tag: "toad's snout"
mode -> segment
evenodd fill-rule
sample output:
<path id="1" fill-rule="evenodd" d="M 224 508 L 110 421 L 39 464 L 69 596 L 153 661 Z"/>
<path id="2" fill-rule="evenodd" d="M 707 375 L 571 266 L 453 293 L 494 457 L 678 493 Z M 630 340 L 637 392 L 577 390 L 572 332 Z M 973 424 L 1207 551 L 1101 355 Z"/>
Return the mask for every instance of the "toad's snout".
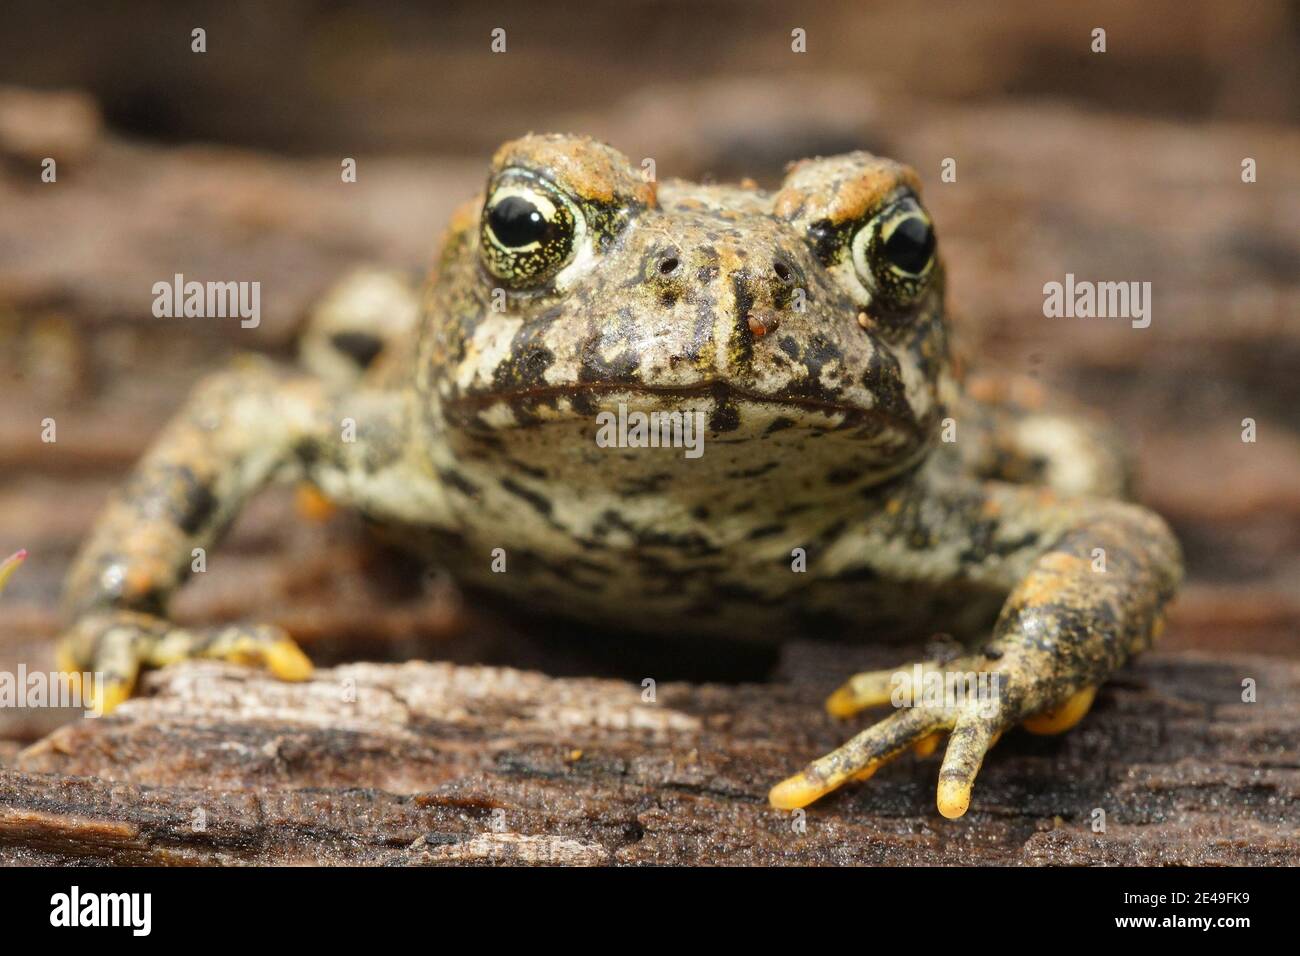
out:
<path id="1" fill-rule="evenodd" d="M 787 311 L 801 307 L 806 300 L 806 288 L 800 280 L 801 272 L 787 257 L 777 254 L 768 262 L 746 263 L 730 271 L 729 278 L 738 330 L 759 339 L 777 329 Z"/>
<path id="2" fill-rule="evenodd" d="M 775 332 L 793 311 L 803 311 L 807 298 L 806 271 L 797 254 L 774 243 L 744 244 L 738 241 L 710 239 L 690 250 L 677 245 L 657 251 L 652 257 L 647 282 L 659 289 L 662 303 L 668 306 L 683 298 L 711 307 L 722 321 L 716 331 L 718 340 L 742 339 L 747 344 Z"/>

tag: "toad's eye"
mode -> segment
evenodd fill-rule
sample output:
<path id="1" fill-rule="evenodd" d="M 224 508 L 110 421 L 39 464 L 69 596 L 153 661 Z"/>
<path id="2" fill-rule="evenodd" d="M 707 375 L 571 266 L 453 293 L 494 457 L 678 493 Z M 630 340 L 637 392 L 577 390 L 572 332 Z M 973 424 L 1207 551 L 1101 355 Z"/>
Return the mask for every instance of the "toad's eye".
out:
<path id="1" fill-rule="evenodd" d="M 555 187 L 541 180 L 515 176 L 498 181 L 485 204 L 481 218 L 481 247 L 485 265 L 490 273 L 512 288 L 523 288 L 540 284 L 553 276 L 571 260 L 586 226 L 581 211 Z"/>
<path id="2" fill-rule="evenodd" d="M 887 305 L 904 307 L 915 301 L 924 290 L 935 261 L 936 238 L 929 217 L 914 197 L 906 196 L 891 203 L 874 216 L 854 234 L 851 246 L 854 265 L 861 282 Z"/>

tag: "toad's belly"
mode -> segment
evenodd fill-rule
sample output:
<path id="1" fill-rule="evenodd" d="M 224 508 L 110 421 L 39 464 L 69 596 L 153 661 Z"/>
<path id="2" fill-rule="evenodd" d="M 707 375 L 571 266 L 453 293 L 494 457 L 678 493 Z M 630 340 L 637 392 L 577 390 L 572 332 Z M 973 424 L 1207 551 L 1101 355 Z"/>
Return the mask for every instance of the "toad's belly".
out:
<path id="1" fill-rule="evenodd" d="M 653 549 L 623 550 L 595 549 L 559 560 L 522 548 L 494 548 L 430 528 L 385 531 L 396 543 L 449 572 L 460 584 L 498 604 L 493 607 L 520 616 L 566 617 L 616 633 L 712 636 L 771 642 L 795 639 L 903 642 L 942 632 L 965 639 L 988 631 L 1002 602 L 1002 596 L 952 586 L 903 583 L 860 572 L 831 576 L 819 573 L 814 561 L 799 571 L 794 560 L 758 565 L 730 560 L 725 554 L 708 555 L 684 564 L 678 555 L 657 554 Z"/>

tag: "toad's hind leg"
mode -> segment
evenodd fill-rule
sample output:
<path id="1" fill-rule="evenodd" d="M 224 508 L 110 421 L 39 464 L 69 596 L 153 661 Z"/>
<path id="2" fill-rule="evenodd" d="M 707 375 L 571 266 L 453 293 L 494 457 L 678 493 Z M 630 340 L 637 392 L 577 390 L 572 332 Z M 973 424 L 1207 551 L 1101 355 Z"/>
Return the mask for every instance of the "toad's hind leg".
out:
<path id="1" fill-rule="evenodd" d="M 312 310 L 300 339 L 299 353 L 302 364 L 322 380 L 337 387 L 349 387 L 364 379 L 373 384 L 382 384 L 402 372 L 401 361 L 414 351 L 402 345 L 415 332 L 420 311 L 420 289 L 410 277 L 399 271 L 369 267 L 353 270 L 329 288 Z"/>
<path id="2" fill-rule="evenodd" d="M 953 450 L 969 473 L 981 478 L 1046 486 L 1062 494 L 1120 498 L 1130 498 L 1134 483 L 1133 459 L 1117 434 L 1103 424 L 1090 419 L 1084 410 L 1049 407 L 1041 385 L 1022 376 L 972 376 L 952 409 L 956 425 L 956 441 L 945 447 Z"/>

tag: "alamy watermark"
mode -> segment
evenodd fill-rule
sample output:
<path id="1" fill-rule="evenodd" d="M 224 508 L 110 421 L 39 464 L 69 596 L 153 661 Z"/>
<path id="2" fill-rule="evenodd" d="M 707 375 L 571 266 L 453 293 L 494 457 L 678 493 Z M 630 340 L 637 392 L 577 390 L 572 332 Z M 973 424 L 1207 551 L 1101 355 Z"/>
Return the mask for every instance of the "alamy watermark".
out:
<path id="1" fill-rule="evenodd" d="M 1151 283 L 1147 281 L 1094 282 L 1085 280 L 1076 281 L 1073 273 L 1067 273 L 1064 282 L 1046 282 L 1043 287 L 1044 302 L 1043 313 L 1048 318 L 1129 318 L 1133 328 L 1148 328 L 1152 319 Z"/>
<path id="2" fill-rule="evenodd" d="M 1000 700 L 1001 674 L 987 671 L 947 671 L 923 668 L 920 664 L 915 664 L 910 671 L 905 670 L 894 673 L 891 678 L 891 703 L 895 708 L 916 707 L 936 708 L 949 710 L 962 709 L 973 703 L 979 716 L 989 719 L 997 715 Z"/>
<path id="3" fill-rule="evenodd" d="M 260 281 L 212 281 L 206 282 L 186 281 L 183 274 L 176 273 L 171 282 L 160 281 L 153 284 L 153 316 L 160 318 L 178 318 L 182 317 L 215 318 L 239 317 L 241 328 L 256 328 L 260 323 Z"/>
<path id="4" fill-rule="evenodd" d="M 80 708 L 86 717 L 95 718 L 103 716 L 102 699 L 94 690 L 103 685 L 104 675 L 98 672 L 79 673 L 28 671 L 25 664 L 20 663 L 16 672 L 0 671 L 0 709 L 17 708 Z"/>
<path id="5" fill-rule="evenodd" d="M 149 936 L 151 931 L 152 894 L 147 892 L 116 893 L 102 892 L 81 892 L 79 885 L 72 885 L 68 893 L 55 893 L 50 899 L 51 911 L 49 920 L 52 927 L 116 927 L 129 928 L 136 937 Z"/>
<path id="6" fill-rule="evenodd" d="M 596 417 L 597 426 L 596 443 L 600 448 L 656 448 L 661 447 L 682 448 L 686 459 L 697 459 L 702 456 L 705 426 L 705 414 L 701 411 L 644 412 L 630 411 L 625 403 L 619 403 L 617 413 L 608 410 L 600 412 Z"/>

